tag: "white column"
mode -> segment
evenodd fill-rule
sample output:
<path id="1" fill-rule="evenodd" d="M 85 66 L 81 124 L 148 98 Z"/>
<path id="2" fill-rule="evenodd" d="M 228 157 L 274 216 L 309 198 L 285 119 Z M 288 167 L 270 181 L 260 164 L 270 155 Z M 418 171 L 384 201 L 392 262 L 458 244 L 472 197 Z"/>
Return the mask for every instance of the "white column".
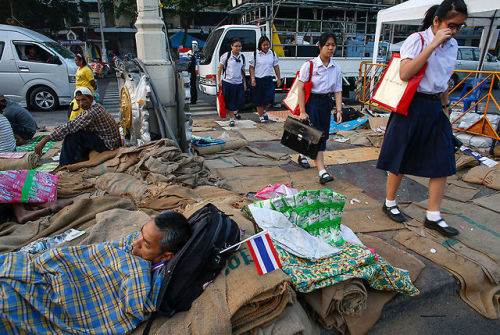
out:
<path id="1" fill-rule="evenodd" d="M 166 42 L 166 37 L 162 29 L 163 29 L 164 24 L 159 15 L 158 2 L 157 0 L 137 0 L 138 17 L 135 25 L 137 29 L 136 37 L 137 53 L 138 58 L 142 60 L 147 65 L 159 65 L 167 63 Z"/>

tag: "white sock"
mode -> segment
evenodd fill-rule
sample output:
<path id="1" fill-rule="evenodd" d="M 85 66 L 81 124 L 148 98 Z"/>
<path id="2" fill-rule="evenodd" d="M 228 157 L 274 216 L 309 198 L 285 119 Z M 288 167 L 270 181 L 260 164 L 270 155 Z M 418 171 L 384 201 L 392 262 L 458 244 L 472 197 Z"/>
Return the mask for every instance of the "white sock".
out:
<path id="1" fill-rule="evenodd" d="M 305 159 L 307 160 L 307 157 L 305 155 L 299 154 L 299 158 L 300 160 Z"/>
<path id="2" fill-rule="evenodd" d="M 262 116 L 258 118 L 261 120 L 259 121 L 263 121 L 264 119 L 264 117 Z"/>
<path id="3" fill-rule="evenodd" d="M 235 118 L 234 117 L 230 117 L 230 121 L 235 121 Z"/>
<path id="4" fill-rule="evenodd" d="M 326 169 L 323 169 L 319 171 L 319 175 L 320 177 L 325 173 L 327 173 Z"/>
<path id="5" fill-rule="evenodd" d="M 436 222 L 436 221 L 440 221 L 439 223 L 439 226 L 444 227 L 448 227 L 448 224 L 441 218 L 440 211 L 426 211 L 426 217 L 428 220 Z M 443 220 L 441 221 L 439 220 Z"/>
<path id="6" fill-rule="evenodd" d="M 386 199 L 385 202 L 386 207 L 392 207 L 396 206 L 396 200 L 390 200 Z M 391 211 L 392 214 L 400 214 L 400 211 L 396 208 L 392 208 Z"/>

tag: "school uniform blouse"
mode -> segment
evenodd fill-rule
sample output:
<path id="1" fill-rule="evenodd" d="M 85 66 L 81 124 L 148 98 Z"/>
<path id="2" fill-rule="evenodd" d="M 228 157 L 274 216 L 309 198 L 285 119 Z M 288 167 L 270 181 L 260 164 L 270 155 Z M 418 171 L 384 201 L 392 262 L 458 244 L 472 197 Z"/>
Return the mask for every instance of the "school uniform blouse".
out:
<path id="1" fill-rule="evenodd" d="M 223 81 L 233 84 L 239 84 L 243 83 L 242 68 L 244 71 L 245 64 L 241 54 L 241 52 L 237 57 L 233 55 L 231 51 L 223 54 L 220 59 L 220 64 L 224 66 L 229 53 L 230 57 L 228 61 L 226 69 L 223 68 L 221 74 Z"/>
<path id="2" fill-rule="evenodd" d="M 279 62 L 279 60 L 275 53 L 269 49 L 267 53 L 265 53 L 261 50 L 257 51 L 255 57 L 255 62 L 253 56 L 249 61 L 249 65 L 254 67 L 255 71 L 255 78 L 262 78 L 274 75 L 273 69 Z M 256 65 L 257 62 L 257 67 Z"/>
<path id="3" fill-rule="evenodd" d="M 457 58 L 458 48 L 457 40 L 452 38 L 435 49 L 427 61 L 427 68 L 424 76 L 417 89 L 417 92 L 429 94 L 435 94 L 443 92 L 448 89 L 448 82 L 453 72 Z M 431 43 L 435 36 L 432 31 L 432 27 L 430 27 L 422 32 L 412 34 L 406 39 L 401 48 L 400 52 L 402 60 L 408 58 L 413 59 L 420 54 L 423 49 Z M 422 49 L 422 42 L 419 34 L 421 34 L 424 40 L 424 44 Z"/>
<path id="4" fill-rule="evenodd" d="M 327 67 L 324 66 L 319 56 L 312 60 L 313 64 L 313 73 L 311 79 L 312 84 L 311 93 L 320 94 L 324 94 L 342 91 L 342 73 L 340 67 L 330 57 L 330 61 Z M 299 81 L 305 82 L 309 80 L 310 65 L 308 60 L 301 67 L 299 75 Z"/>

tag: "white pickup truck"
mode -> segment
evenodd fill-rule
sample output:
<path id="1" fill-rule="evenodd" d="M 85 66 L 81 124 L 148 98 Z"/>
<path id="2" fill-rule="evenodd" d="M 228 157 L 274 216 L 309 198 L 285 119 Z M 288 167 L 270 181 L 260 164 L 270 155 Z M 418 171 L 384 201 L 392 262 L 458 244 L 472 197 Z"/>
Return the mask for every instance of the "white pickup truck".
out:
<path id="1" fill-rule="evenodd" d="M 241 40 L 243 46 L 242 51 L 245 57 L 246 63 L 247 76 L 249 76 L 248 67 L 248 63 L 249 59 L 254 57 L 254 52 L 257 48 L 258 41 L 265 31 L 266 25 L 224 25 L 211 32 L 202 50 L 197 55 L 199 59 L 200 90 L 206 94 L 211 95 L 216 95 L 216 79 L 220 56 L 230 50 L 230 39 L 237 37 Z M 315 57 L 319 54 L 319 48 L 315 45 L 303 45 L 283 46 L 285 56 L 280 58 L 279 62 L 281 77 L 284 81 L 284 85 L 281 89 L 285 90 L 291 86 L 297 72 L 305 61 L 309 60 Z M 344 93 L 354 88 L 355 79 L 359 74 L 360 62 L 371 62 L 371 58 L 367 57 L 334 57 L 335 62 L 339 65 L 342 70 L 344 81 Z M 265 35 L 270 37 L 270 33 Z"/>

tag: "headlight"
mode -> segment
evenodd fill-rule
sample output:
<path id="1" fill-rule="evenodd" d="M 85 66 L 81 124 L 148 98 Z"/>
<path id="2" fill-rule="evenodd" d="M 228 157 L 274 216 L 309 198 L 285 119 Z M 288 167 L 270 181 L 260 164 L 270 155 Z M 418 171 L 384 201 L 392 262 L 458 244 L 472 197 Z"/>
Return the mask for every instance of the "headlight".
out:
<path id="1" fill-rule="evenodd" d="M 76 76 L 74 75 L 70 75 L 69 74 L 68 79 L 70 83 L 75 83 L 76 81 Z"/>

